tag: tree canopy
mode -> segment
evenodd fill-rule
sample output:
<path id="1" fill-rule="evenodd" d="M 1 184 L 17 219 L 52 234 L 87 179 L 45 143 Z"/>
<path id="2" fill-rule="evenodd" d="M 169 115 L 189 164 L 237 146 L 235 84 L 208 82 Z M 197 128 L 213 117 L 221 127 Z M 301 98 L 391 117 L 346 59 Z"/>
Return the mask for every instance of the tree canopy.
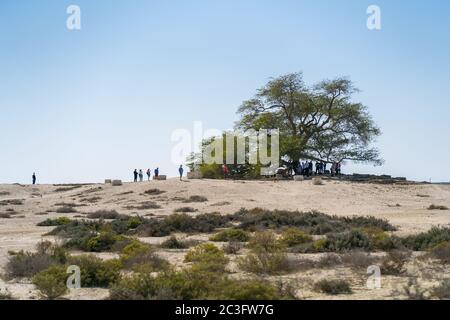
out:
<path id="1" fill-rule="evenodd" d="M 380 156 L 379 150 L 371 146 L 374 141 L 380 134 L 380 130 L 373 121 L 367 109 L 363 104 L 352 101 L 352 96 L 358 91 L 350 80 L 343 78 L 339 78 L 332 80 L 326 80 L 309 87 L 304 83 L 302 73 L 292 73 L 270 80 L 263 88 L 259 89 L 255 97 L 242 103 L 238 111 L 240 119 L 235 128 L 242 130 L 280 129 L 280 154 L 292 162 L 296 162 L 300 159 L 308 159 L 329 162 L 341 162 L 345 160 L 381 165 L 383 161 Z"/>

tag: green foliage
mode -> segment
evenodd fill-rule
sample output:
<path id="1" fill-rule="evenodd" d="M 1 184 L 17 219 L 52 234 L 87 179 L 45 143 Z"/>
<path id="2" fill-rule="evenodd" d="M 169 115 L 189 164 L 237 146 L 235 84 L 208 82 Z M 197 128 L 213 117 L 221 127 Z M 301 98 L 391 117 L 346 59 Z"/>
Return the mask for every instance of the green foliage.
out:
<path id="1" fill-rule="evenodd" d="M 391 225 L 385 220 L 379 219 L 372 217 L 343 217 L 331 216 L 314 211 L 310 212 L 286 211 L 275 210 L 274 211 L 258 208 L 250 210 L 242 209 L 233 216 L 233 219 L 240 222 L 239 228 L 247 230 L 255 230 L 278 229 L 285 227 L 297 228 L 309 234 L 318 235 L 322 235 L 330 233 L 336 233 L 348 231 L 355 228 L 371 227 L 375 227 L 385 231 L 396 231 L 395 227 Z"/>
<path id="2" fill-rule="evenodd" d="M 312 242 L 313 240 L 311 236 L 297 229 L 293 228 L 289 228 L 284 231 L 283 232 L 280 240 L 285 246 L 290 247 L 296 246 L 302 244 Z"/>
<path id="3" fill-rule="evenodd" d="M 211 237 L 210 236 L 210 241 L 221 242 L 235 241 L 236 242 L 247 242 L 250 238 L 250 236 L 246 231 L 238 229 L 228 229 L 222 231 Z"/>
<path id="4" fill-rule="evenodd" d="M 60 218 L 52 219 L 48 219 L 37 224 L 37 226 L 47 227 L 48 226 L 60 226 L 69 224 L 71 221 L 69 218 L 65 217 L 58 217 Z"/>
<path id="5" fill-rule="evenodd" d="M 205 243 L 197 246 L 192 249 L 186 254 L 185 258 L 185 262 L 192 262 L 194 267 L 202 270 L 214 272 L 224 272 L 225 268 L 229 261 L 229 259 L 225 256 L 224 252 L 217 247 L 213 244 L 209 243 Z"/>
<path id="6" fill-rule="evenodd" d="M 40 292 L 41 296 L 47 299 L 52 300 L 56 299 L 64 295 L 68 290 L 66 282 L 68 275 L 64 266 L 58 265 L 60 266 L 52 266 L 47 269 L 40 272 L 33 277 L 32 282 Z"/>
<path id="7" fill-rule="evenodd" d="M 302 73 L 291 73 L 271 80 L 262 88 L 258 92 L 254 98 L 243 102 L 238 111 L 241 117 L 237 127 L 242 130 L 253 130 L 278 128 L 280 132 L 280 156 L 294 161 L 302 158 L 321 159 L 329 162 L 334 161 L 350 160 L 378 164 L 382 164 L 378 150 L 369 146 L 380 133 L 364 105 L 352 102 L 352 96 L 357 90 L 349 79 L 341 78 L 324 81 L 310 87 L 304 85 Z"/>
<path id="8" fill-rule="evenodd" d="M 90 288 L 95 287 L 105 288 L 108 287 L 114 283 L 117 282 L 120 276 L 120 270 L 122 266 L 119 260 L 103 260 L 99 258 L 92 255 L 81 255 L 72 257 L 68 260 L 70 265 L 75 265 L 79 267 L 81 272 L 81 286 Z"/>
<path id="9" fill-rule="evenodd" d="M 406 248 L 416 251 L 422 251 L 430 249 L 435 247 L 439 245 L 450 241 L 450 227 L 434 227 L 427 232 L 422 233 L 415 235 L 409 236 L 401 240 L 403 244 Z"/>
<path id="10" fill-rule="evenodd" d="M 443 263 L 449 264 L 450 262 L 450 242 L 444 242 L 440 244 L 431 249 L 429 255 L 434 258 L 439 260 Z"/>
<path id="11" fill-rule="evenodd" d="M 361 232 L 357 230 L 351 230 L 353 231 L 336 234 L 332 234 L 328 235 L 326 239 L 323 247 L 324 251 L 329 251 L 336 252 L 347 251 L 355 249 L 362 250 L 369 250 L 373 247 L 370 238 L 366 234 Z"/>
<path id="12" fill-rule="evenodd" d="M 174 214 L 161 219 L 163 220 L 154 218 L 145 220 L 142 225 L 137 228 L 136 233 L 142 236 L 159 237 L 167 236 L 175 232 L 192 233 L 197 232 L 204 233 L 208 233 L 218 228 L 226 227 L 229 223 L 231 217 L 223 216 L 216 214 L 204 214 L 194 217 L 184 214 Z"/>
<path id="13" fill-rule="evenodd" d="M 125 277 L 110 289 L 110 299 L 115 300 L 201 300 L 207 299 L 236 300 L 272 300 L 289 299 L 294 298 L 265 280 L 236 280 L 228 278 L 225 274 L 206 271 L 198 268 L 191 268 L 179 271 L 169 270 L 156 274 L 144 273 L 136 274 L 130 277 Z"/>
<path id="14" fill-rule="evenodd" d="M 81 250 L 82 249 L 89 252 L 99 252 L 110 251 L 117 241 L 119 241 L 123 239 L 123 237 L 107 231 L 103 231 L 98 235 L 91 238 L 84 244 L 81 246 Z"/>
<path id="15" fill-rule="evenodd" d="M 171 249 L 186 249 L 193 245 L 194 244 L 198 242 L 194 241 L 182 241 L 178 239 L 174 236 L 172 236 L 160 244 L 162 248 Z"/>
<path id="16" fill-rule="evenodd" d="M 159 257 L 151 246 L 136 240 L 134 240 L 122 250 L 121 261 L 125 269 L 130 269 L 139 272 L 148 271 L 148 272 L 165 270 L 169 267 L 169 263 L 166 260 Z"/>

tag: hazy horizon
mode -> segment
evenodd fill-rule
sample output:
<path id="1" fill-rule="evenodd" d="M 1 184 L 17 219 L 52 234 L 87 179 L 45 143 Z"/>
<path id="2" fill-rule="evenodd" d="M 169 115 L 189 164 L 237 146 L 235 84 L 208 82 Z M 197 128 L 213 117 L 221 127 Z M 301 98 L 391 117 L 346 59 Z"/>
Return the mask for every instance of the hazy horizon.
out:
<path id="1" fill-rule="evenodd" d="M 352 0 L 343 2 L 307 1 L 197 1 L 193 3 L 138 0 L 131 2 L 77 0 L 73 1 L 44 1 L 32 6 L 28 2 L 9 1 L 0 3 L 0 36 L 2 40 L 0 54 L 0 124 L 2 133 L 0 139 L 0 183 L 30 183 L 32 173 L 36 172 L 39 183 L 61 183 L 100 182 L 110 178 L 131 181 L 133 169 L 160 168 L 161 174 L 176 177 L 178 165 L 170 161 L 173 131 L 180 128 L 192 130 L 194 121 L 202 121 L 204 128 L 230 129 L 237 119 L 236 111 L 242 102 L 252 97 L 270 78 L 293 72 L 303 72 L 306 84 L 342 76 L 349 77 L 361 91 L 353 99 L 366 105 L 382 133 L 376 144 L 386 163 L 380 167 L 351 164 L 343 166 L 343 173 L 368 173 L 407 177 L 411 180 L 441 182 L 450 181 L 450 173 L 444 165 L 450 162 L 450 151 L 446 147 L 450 133 L 450 87 L 449 40 L 450 22 L 446 16 L 450 8 L 450 2 L 439 0 L 425 2 Z M 80 5 L 82 29 L 70 31 L 66 27 L 66 8 L 72 4 Z M 382 30 L 368 31 L 366 9 L 372 3 L 381 7 Z"/>

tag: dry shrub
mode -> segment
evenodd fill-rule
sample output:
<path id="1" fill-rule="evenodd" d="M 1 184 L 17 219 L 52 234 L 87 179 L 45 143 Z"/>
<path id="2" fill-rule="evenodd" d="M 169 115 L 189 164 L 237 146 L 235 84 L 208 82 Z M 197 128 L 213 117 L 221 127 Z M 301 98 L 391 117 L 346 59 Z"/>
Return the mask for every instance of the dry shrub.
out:
<path id="1" fill-rule="evenodd" d="M 387 256 L 382 259 L 381 264 L 381 273 L 384 275 L 392 275 L 397 276 L 402 275 L 406 273 L 406 268 L 405 266 L 411 256 L 411 252 L 405 251 L 396 250 L 388 253 Z"/>
<path id="2" fill-rule="evenodd" d="M 429 206 L 428 209 L 429 210 L 449 210 L 449 208 L 445 206 L 441 205 L 437 205 L 433 204 Z"/>
<path id="3" fill-rule="evenodd" d="M 197 212 L 198 210 L 194 208 L 190 207 L 180 207 L 182 208 L 178 208 L 173 211 L 176 213 L 190 213 Z"/>
<path id="4" fill-rule="evenodd" d="M 319 281 L 314 284 L 314 290 L 327 294 L 332 295 L 347 294 L 351 294 L 352 292 L 351 287 L 349 282 L 344 280 L 332 280 L 324 279 Z"/>

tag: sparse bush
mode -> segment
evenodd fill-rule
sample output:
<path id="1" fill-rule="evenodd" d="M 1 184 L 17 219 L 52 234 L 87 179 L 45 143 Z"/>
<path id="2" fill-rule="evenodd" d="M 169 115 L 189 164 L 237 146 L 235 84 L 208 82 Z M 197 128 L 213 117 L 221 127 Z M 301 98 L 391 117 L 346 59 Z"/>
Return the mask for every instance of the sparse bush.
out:
<path id="1" fill-rule="evenodd" d="M 450 242 L 444 242 L 431 249 L 429 255 L 434 258 L 439 260 L 444 263 L 449 264 L 450 262 Z"/>
<path id="2" fill-rule="evenodd" d="M 69 224 L 71 221 L 69 218 L 65 217 L 58 217 L 60 218 L 52 219 L 48 219 L 37 224 L 37 226 L 45 227 L 52 226 L 60 226 Z"/>
<path id="3" fill-rule="evenodd" d="M 3 219 L 9 219 L 11 218 L 11 214 L 7 213 L 0 213 L 0 218 Z"/>
<path id="4" fill-rule="evenodd" d="M 381 271 L 383 275 L 393 275 L 398 276 L 404 274 L 406 270 L 405 266 L 410 256 L 410 252 L 404 251 L 390 251 L 387 256 L 382 259 L 381 264 Z"/>
<path id="5" fill-rule="evenodd" d="M 126 209 L 131 210 L 143 210 L 156 209 L 160 209 L 161 207 L 161 206 L 154 202 L 150 201 L 145 201 L 136 206 L 130 205 L 125 207 Z"/>
<path id="6" fill-rule="evenodd" d="M 280 241 L 285 245 L 288 247 L 293 247 L 302 244 L 310 242 L 314 241 L 313 240 L 311 236 L 297 229 L 293 228 L 288 228 L 290 229 L 287 229 L 282 233 Z"/>
<path id="7" fill-rule="evenodd" d="M 111 220 L 120 218 L 122 216 L 115 210 L 100 210 L 90 213 L 87 214 L 87 218 L 92 219 L 104 219 Z"/>
<path id="8" fill-rule="evenodd" d="M 156 189 L 150 189 L 144 192 L 144 194 L 151 195 L 159 195 L 167 192 L 165 191 L 163 191 L 159 189 L 155 188 Z"/>
<path id="9" fill-rule="evenodd" d="M 282 251 L 283 247 L 277 240 L 273 233 L 268 231 L 266 232 L 258 232 L 253 236 L 248 245 L 251 251 L 250 253 L 238 260 L 238 264 L 241 269 L 245 271 L 257 274 L 278 274 L 287 272 L 292 269 L 286 254 Z"/>
<path id="10" fill-rule="evenodd" d="M 164 259 L 160 258 L 156 253 L 151 246 L 135 240 L 123 249 L 122 254 L 121 260 L 123 265 L 125 269 L 131 269 L 137 271 L 142 271 L 144 270 L 148 272 L 165 270 L 169 267 L 169 263 Z"/>
<path id="11" fill-rule="evenodd" d="M 178 239 L 174 236 L 172 236 L 160 244 L 162 248 L 171 249 L 186 249 L 190 247 L 196 243 L 196 241 L 190 241 L 188 240 L 182 241 Z"/>
<path id="12" fill-rule="evenodd" d="M 318 262 L 314 265 L 319 268 L 323 268 L 336 267 L 337 265 L 341 265 L 343 263 L 342 259 L 339 255 L 332 253 L 330 254 L 326 254 L 320 258 Z"/>
<path id="13" fill-rule="evenodd" d="M 250 235 L 246 232 L 244 230 L 236 229 L 228 229 L 220 232 L 211 237 L 210 236 L 210 241 L 221 242 L 226 242 L 230 241 L 239 242 L 246 242 L 250 239 Z"/>
<path id="14" fill-rule="evenodd" d="M 69 206 L 65 205 L 67 206 L 63 206 L 56 209 L 56 213 L 76 213 L 77 211 L 74 206 Z"/>
<path id="15" fill-rule="evenodd" d="M 197 212 L 198 210 L 191 207 L 180 207 L 182 208 L 178 208 L 173 211 L 176 213 L 190 213 Z"/>
<path id="16" fill-rule="evenodd" d="M 11 257 L 10 256 L 5 268 L 7 278 L 11 279 L 16 278 L 30 278 L 41 271 L 45 270 L 52 265 L 56 264 L 56 261 L 51 256 L 47 254 L 33 253 L 21 251 Z"/>
<path id="17" fill-rule="evenodd" d="M 375 264 L 378 260 L 378 258 L 370 255 L 371 254 L 365 253 L 367 252 L 353 251 L 355 252 L 350 252 L 342 255 L 341 258 L 342 263 L 349 266 L 354 269 L 366 269 L 370 266 Z"/>
<path id="18" fill-rule="evenodd" d="M 442 282 L 432 291 L 432 295 L 437 298 L 443 300 L 450 300 L 450 280 L 448 279 L 447 279 Z"/>
<path id="19" fill-rule="evenodd" d="M 52 266 L 47 269 L 40 272 L 33 277 L 32 282 L 40 292 L 41 296 L 47 299 L 53 300 L 58 298 L 64 295 L 68 290 L 66 282 L 68 275 L 64 266 Z"/>
<path id="20" fill-rule="evenodd" d="M 449 208 L 445 206 L 441 205 L 437 205 L 433 204 L 429 206 L 428 209 L 429 210 L 449 210 Z"/>
<path id="21" fill-rule="evenodd" d="M 191 262 L 197 267 L 202 270 L 216 272 L 223 272 L 229 260 L 225 255 L 223 251 L 213 244 L 209 243 L 205 243 L 195 247 L 188 252 L 185 257 L 185 262 Z"/>
<path id="22" fill-rule="evenodd" d="M 243 244 L 240 242 L 233 241 L 229 241 L 223 248 L 224 252 L 227 254 L 235 255 L 243 248 Z"/>
<path id="23" fill-rule="evenodd" d="M 428 300 L 429 298 L 429 292 L 421 286 L 416 278 L 409 278 L 408 280 L 408 284 L 403 287 L 403 294 L 405 294 L 409 300 Z"/>
<path id="24" fill-rule="evenodd" d="M 192 195 L 194 196 L 190 196 L 187 200 L 186 198 L 183 202 L 187 203 L 206 202 L 209 200 L 206 197 L 197 195 Z"/>
<path id="25" fill-rule="evenodd" d="M 351 294 L 352 292 L 350 284 L 347 281 L 343 280 L 330 280 L 324 279 L 315 283 L 314 288 L 316 291 L 331 295 L 347 294 Z"/>
<path id="26" fill-rule="evenodd" d="M 0 206 L 15 205 L 23 205 L 23 200 L 19 199 L 7 199 L 9 200 L 4 200 L 0 201 Z"/>

